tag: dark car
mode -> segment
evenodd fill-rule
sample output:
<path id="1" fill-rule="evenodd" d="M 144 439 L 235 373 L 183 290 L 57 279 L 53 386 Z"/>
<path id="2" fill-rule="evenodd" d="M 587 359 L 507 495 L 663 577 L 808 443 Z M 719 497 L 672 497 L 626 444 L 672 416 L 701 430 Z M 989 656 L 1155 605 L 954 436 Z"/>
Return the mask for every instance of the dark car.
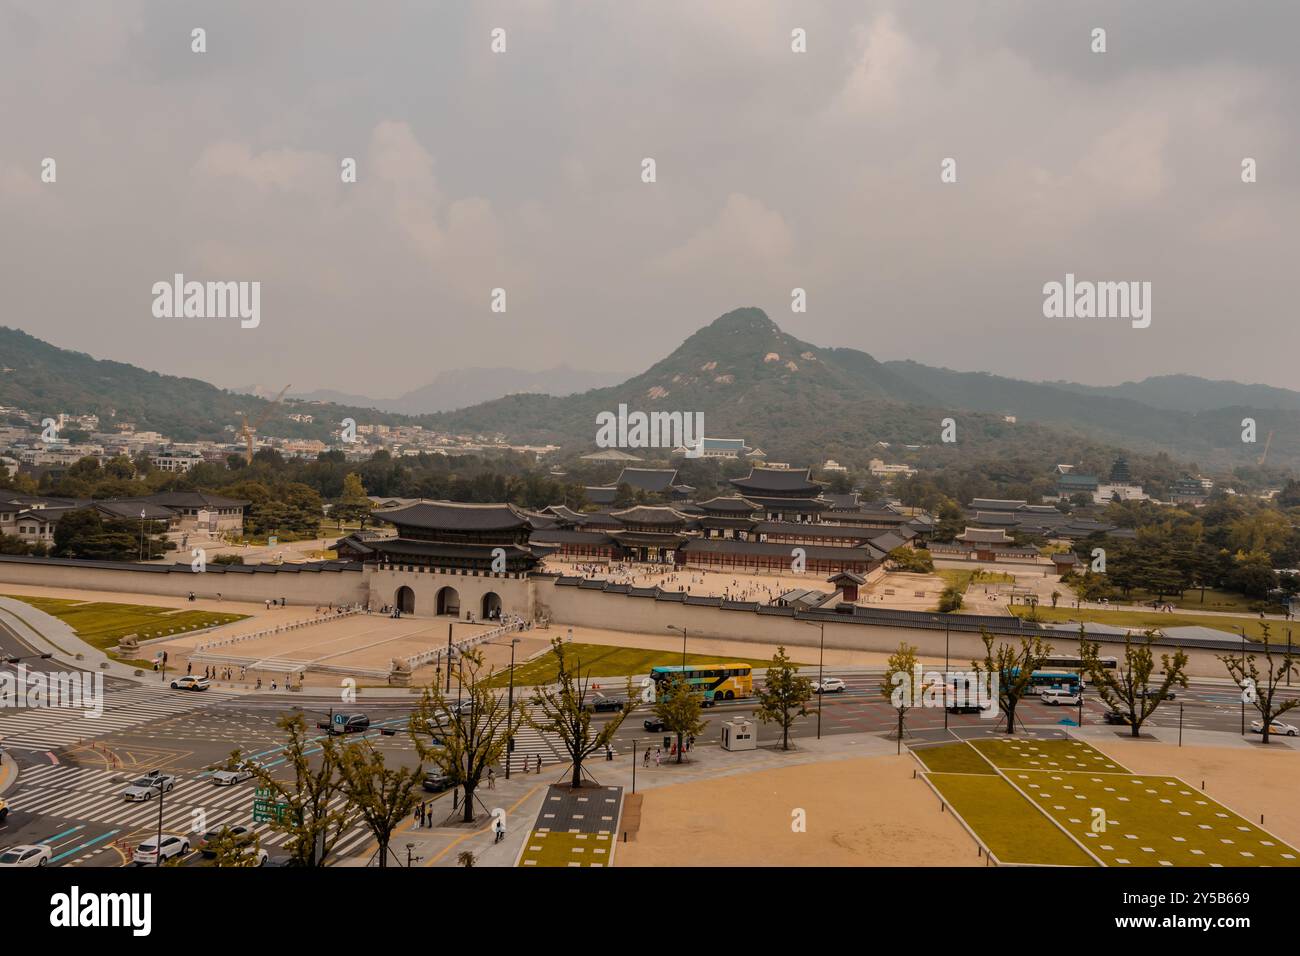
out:
<path id="1" fill-rule="evenodd" d="M 326 730 L 331 734 L 337 735 L 364 732 L 370 728 L 370 720 L 366 714 L 339 714 L 334 714 L 331 722 L 321 722 L 317 723 L 318 728 Z"/>
<path id="2" fill-rule="evenodd" d="M 1172 690 L 1166 691 L 1162 694 L 1159 688 L 1140 688 L 1138 692 L 1138 696 L 1143 697 L 1149 697 L 1166 700 L 1175 700 L 1175 695 Z"/>
<path id="3" fill-rule="evenodd" d="M 422 785 L 426 792 L 438 793 L 447 790 L 453 786 L 453 782 L 450 776 L 440 771 L 427 773 L 424 777 Z"/>
<path id="4" fill-rule="evenodd" d="M 655 733 L 662 732 L 667 728 L 662 718 L 656 717 L 652 717 L 644 720 L 643 725 L 646 731 Z"/>
<path id="5" fill-rule="evenodd" d="M 206 858 L 214 858 L 217 854 L 214 842 L 227 835 L 240 845 L 251 845 L 253 834 L 249 827 L 242 825 L 234 825 L 209 830 L 203 836 L 203 845 L 201 849 L 202 856 Z"/>
<path id="6" fill-rule="evenodd" d="M 1128 726 L 1131 722 L 1130 717 L 1123 713 L 1114 710 L 1110 710 L 1105 713 L 1104 720 L 1106 724 Z"/>
<path id="7" fill-rule="evenodd" d="M 596 698 L 586 706 L 593 712 L 616 712 L 624 710 L 624 701 L 614 698 L 601 696 Z"/>

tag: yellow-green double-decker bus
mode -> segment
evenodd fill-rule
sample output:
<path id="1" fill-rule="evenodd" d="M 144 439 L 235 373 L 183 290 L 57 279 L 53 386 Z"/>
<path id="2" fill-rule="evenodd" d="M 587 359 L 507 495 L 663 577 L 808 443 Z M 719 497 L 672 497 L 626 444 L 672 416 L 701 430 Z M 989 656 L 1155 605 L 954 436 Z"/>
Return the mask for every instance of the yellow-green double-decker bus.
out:
<path id="1" fill-rule="evenodd" d="M 683 675 L 695 693 L 700 695 L 705 706 L 724 701 L 751 697 L 753 692 L 751 665 L 736 663 L 704 663 L 683 667 L 679 665 L 653 667 L 649 677 L 654 681 L 656 700 L 662 700 L 667 691 L 669 681 L 678 675 Z"/>

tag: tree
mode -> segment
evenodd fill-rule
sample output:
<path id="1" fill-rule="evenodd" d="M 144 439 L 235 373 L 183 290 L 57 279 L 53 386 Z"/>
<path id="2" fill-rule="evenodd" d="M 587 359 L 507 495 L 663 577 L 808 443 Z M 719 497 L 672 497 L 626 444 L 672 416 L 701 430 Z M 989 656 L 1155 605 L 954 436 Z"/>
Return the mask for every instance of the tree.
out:
<path id="1" fill-rule="evenodd" d="M 332 515 L 339 521 L 340 525 L 345 521 L 358 521 L 364 529 L 365 522 L 370 516 L 373 504 L 366 495 L 365 489 L 358 474 L 351 472 L 344 478 L 342 494 L 331 510 Z"/>
<path id="2" fill-rule="evenodd" d="M 654 713 L 663 722 L 665 730 L 676 735 L 677 747 L 677 763 L 681 764 L 683 757 L 683 737 L 696 736 L 704 731 L 706 724 L 701 718 L 702 700 L 682 674 L 673 674 L 667 688 L 654 705 Z"/>
<path id="3" fill-rule="evenodd" d="M 1055 610 L 1062 595 L 1062 594 L 1059 590 L 1054 589 L 1051 593 L 1050 597 L 1051 597 L 1052 606 Z"/>
<path id="4" fill-rule="evenodd" d="M 794 720 L 809 713 L 807 705 L 813 694 L 812 681 L 798 675 L 799 666 L 791 661 L 784 646 L 779 646 L 771 661 L 763 684 L 756 694 L 760 704 L 755 716 L 764 723 L 777 723 L 782 729 L 782 750 L 789 750 L 789 732 Z"/>
<path id="5" fill-rule="evenodd" d="M 622 711 L 601 726 L 593 720 L 594 713 L 585 701 L 589 679 L 581 674 L 581 660 L 575 657 L 570 660 L 563 641 L 556 637 L 552 642 L 552 653 L 556 659 L 557 671 L 555 684 L 547 687 L 535 686 L 531 703 L 541 717 L 527 711 L 525 718 L 530 725 L 540 731 L 558 737 L 571 762 L 572 771 L 571 786 L 575 789 L 582 787 L 582 763 L 590 755 L 607 747 L 625 718 L 635 707 L 637 699 L 633 692 L 630 677 L 627 684 L 627 702 Z"/>
<path id="6" fill-rule="evenodd" d="M 1153 689 L 1149 683 L 1156 663 L 1152 648 L 1157 633 L 1150 629 L 1143 632 L 1143 643 L 1134 644 L 1131 632 L 1125 634 L 1125 655 L 1114 670 L 1104 667 L 1099 655 L 1100 642 L 1089 642 L 1086 637 L 1086 625 L 1080 624 L 1080 655 L 1083 669 L 1102 700 L 1110 709 L 1126 715 L 1133 737 L 1140 736 L 1141 726 L 1155 711 L 1175 683 L 1184 688 L 1188 685 L 1185 673 L 1188 657 L 1180 648 L 1172 657 L 1167 653 L 1161 654 L 1161 664 L 1165 675 L 1159 688 Z"/>
<path id="7" fill-rule="evenodd" d="M 1032 689 L 1032 673 L 1040 668 L 1052 651 L 1051 645 L 1045 643 L 1040 636 L 1021 637 L 1019 649 L 1005 643 L 999 644 L 994 649 L 994 636 L 981 626 L 981 635 L 986 651 L 983 663 L 972 661 L 972 668 L 978 681 L 982 672 L 996 677 L 999 704 L 1007 716 L 1007 734 L 1014 734 L 1015 710 L 1019 702 Z"/>
<path id="8" fill-rule="evenodd" d="M 307 725 L 301 714 L 280 716 L 276 725 L 288 734 L 288 742 L 281 753 L 293 774 L 293 781 L 279 781 L 261 764 L 250 764 L 259 789 L 268 791 L 273 800 L 286 806 L 286 812 L 269 824 L 272 830 L 288 834 L 287 849 L 298 865 L 311 867 L 322 866 L 339 840 L 355 822 L 356 816 L 352 807 L 344 800 L 339 751 L 332 738 L 327 737 L 320 743 L 307 737 Z M 314 766 L 311 758 L 318 753 Z"/>
<path id="9" fill-rule="evenodd" d="M 889 656 L 880 687 L 882 693 L 891 703 L 898 716 L 897 735 L 898 745 L 900 752 L 906 714 L 917 702 L 918 698 L 929 690 L 931 684 L 915 685 L 914 677 L 919 661 L 917 647 L 901 641 L 898 649 Z"/>
<path id="10" fill-rule="evenodd" d="M 961 590 L 952 584 L 945 588 L 941 594 L 938 606 L 938 610 L 943 613 L 950 613 L 961 608 L 963 601 L 963 596 Z"/>
<path id="11" fill-rule="evenodd" d="M 383 754 L 368 742 L 345 745 L 340 755 L 340 767 L 345 795 L 378 842 L 379 867 L 386 868 L 392 834 L 402 820 L 412 813 L 419 800 L 423 773 L 422 766 L 387 768 Z"/>
<path id="12" fill-rule="evenodd" d="M 511 708 L 504 695 L 494 691 L 491 685 L 495 670 L 490 668 L 483 674 L 484 659 L 480 651 L 462 652 L 455 675 L 458 683 L 457 696 L 450 699 L 436 681 L 424 690 L 419 707 L 411 715 L 410 732 L 421 759 L 437 765 L 463 793 L 463 822 L 473 822 L 475 793 L 489 768 L 500 761 L 521 718 L 522 706 L 518 701 Z"/>
<path id="13" fill-rule="evenodd" d="M 1230 676 L 1240 686 L 1244 701 L 1253 705 L 1260 714 L 1262 726 L 1261 735 L 1264 744 L 1269 742 L 1271 724 L 1274 720 L 1300 704 L 1300 698 L 1289 697 L 1278 699 L 1276 693 L 1277 685 L 1293 673 L 1298 672 L 1291 652 L 1284 654 L 1280 662 L 1275 663 L 1270 644 L 1270 624 L 1261 621 L 1263 651 L 1267 666 L 1266 673 L 1261 677 L 1254 653 L 1244 656 L 1218 655 L 1219 660 L 1224 664 Z"/>

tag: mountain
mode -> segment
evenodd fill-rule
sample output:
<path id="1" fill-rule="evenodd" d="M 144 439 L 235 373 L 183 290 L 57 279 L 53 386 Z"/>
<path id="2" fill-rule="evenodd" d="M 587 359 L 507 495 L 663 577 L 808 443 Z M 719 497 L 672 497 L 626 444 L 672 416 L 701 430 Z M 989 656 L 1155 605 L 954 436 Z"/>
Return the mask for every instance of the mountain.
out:
<path id="1" fill-rule="evenodd" d="M 261 430 L 266 434 L 327 439 L 341 417 L 386 424 L 413 423 L 452 433 L 501 433 L 512 439 L 555 443 L 580 453 L 594 448 L 597 416 L 626 404 L 631 411 L 702 412 L 707 437 L 744 439 L 776 460 L 815 465 L 829 457 L 860 467 L 877 454 L 895 461 L 906 444 L 921 446 L 907 460 L 935 468 L 975 456 L 1017 475 L 1036 473 L 1044 461 L 1086 462 L 1100 470 L 1120 448 L 1135 456 L 1169 455 L 1164 469 L 1255 467 L 1267 441 L 1270 466 L 1300 466 L 1300 394 L 1281 389 L 1171 375 L 1113 387 L 1025 381 L 983 373 L 961 372 L 910 361 L 881 362 L 859 349 L 818 347 L 786 333 L 755 307 L 726 313 L 687 338 L 671 353 L 627 381 L 568 394 L 517 393 L 525 385 L 557 393 L 582 386 L 586 374 L 563 368 L 529 375 L 511 370 L 457 370 L 375 412 L 375 400 L 338 391 L 290 396 L 284 401 L 332 401 L 311 406 L 314 423 L 294 422 L 275 410 Z M 56 348 L 20 331 L 0 327 L 0 405 L 16 406 L 40 415 L 98 413 L 106 429 L 124 420 L 180 440 L 231 437 L 222 429 L 267 410 L 265 399 Z M 451 411 L 420 415 L 399 414 L 399 410 L 462 403 L 484 393 L 495 397 Z M 958 444 L 940 442 L 941 422 L 950 417 L 958 423 Z M 1258 444 L 1241 442 L 1241 420 L 1257 420 Z"/>
<path id="2" fill-rule="evenodd" d="M 416 416 L 463 408 L 514 393 L 531 393 L 564 396 L 622 381 L 623 375 L 579 370 L 562 365 L 547 370 L 532 371 L 509 368 L 459 368 L 440 372 L 429 384 L 392 399 L 377 399 L 325 389 L 295 394 L 298 399 L 372 408 L 388 412 Z M 261 395 L 257 386 L 239 390 Z"/>
<path id="3" fill-rule="evenodd" d="M 1300 411 L 1300 392 L 1261 384 L 1244 384 L 1232 381 L 1206 379 L 1188 375 L 1166 375 L 1147 378 L 1139 382 L 1127 382 L 1114 386 L 1093 386 L 1063 382 L 1051 382 L 1055 387 L 1082 394 L 1103 395 L 1131 399 L 1153 407 L 1177 411 L 1198 412 L 1230 407 Z"/>
<path id="4" fill-rule="evenodd" d="M 19 330 L 0 326 L 0 405 L 17 407 L 42 417 L 60 414 L 98 414 L 103 429 L 110 431 L 115 423 L 130 422 L 139 430 L 159 431 L 175 441 L 232 440 L 231 434 L 224 431 L 225 425 L 239 426 L 245 413 L 255 421 L 270 404 L 263 398 L 224 390 L 197 379 L 165 375 L 123 363 L 96 359 L 83 353 L 58 348 Z M 282 436 L 327 439 L 333 423 L 325 420 L 308 425 L 291 421 L 282 415 L 272 414 L 262 431 Z M 339 418 L 350 414 L 362 420 L 374 420 L 373 412 L 342 406 L 335 410 Z M 401 419 L 391 415 L 386 423 L 395 423 Z"/>
<path id="5" fill-rule="evenodd" d="M 515 395 L 430 418 L 436 427 L 456 431 L 502 431 L 514 437 L 593 447 L 597 415 L 626 404 L 630 410 L 703 412 L 708 437 L 742 437 L 774 457 L 813 464 L 828 456 L 857 461 L 875 441 L 936 446 L 942 418 L 954 417 L 962 423 L 959 439 L 983 453 L 1005 454 L 1024 444 L 1030 428 L 1045 450 L 1061 447 L 1065 431 L 1147 455 L 1164 452 L 1176 458 L 1224 468 L 1255 464 L 1266 436 L 1272 430 L 1271 461 L 1277 464 L 1300 462 L 1300 411 L 1236 405 L 1173 409 L 1148 404 L 1119 392 L 1087 390 L 928 366 L 912 361 L 880 362 L 858 349 L 817 347 L 785 333 L 758 308 L 731 311 L 689 337 L 668 356 L 622 384 L 563 398 Z M 1242 417 L 1257 418 L 1260 444 L 1248 446 L 1240 441 Z"/>

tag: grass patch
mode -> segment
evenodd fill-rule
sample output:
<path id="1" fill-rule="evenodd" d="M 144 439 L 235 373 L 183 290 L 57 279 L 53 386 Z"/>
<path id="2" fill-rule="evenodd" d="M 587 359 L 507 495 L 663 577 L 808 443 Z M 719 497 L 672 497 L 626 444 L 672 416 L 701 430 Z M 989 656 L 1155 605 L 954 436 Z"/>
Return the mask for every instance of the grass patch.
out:
<path id="1" fill-rule="evenodd" d="M 934 574 L 941 578 L 946 586 L 955 587 L 964 594 L 971 583 L 974 576 L 979 569 L 953 569 L 944 568 L 935 570 Z M 982 571 L 978 579 L 979 584 L 993 583 L 1008 584 L 1015 584 L 1015 579 L 1013 575 L 1002 572 L 996 572 Z"/>
<path id="2" fill-rule="evenodd" d="M 1001 777 L 934 773 L 926 775 L 951 806 L 979 836 L 1001 862 L 1010 863 L 1071 866 L 1096 866 L 1095 862 L 1041 813 L 1032 812 L 1032 804 Z"/>
<path id="3" fill-rule="evenodd" d="M 990 738 L 970 742 L 995 766 L 1004 771 L 1023 769 L 1061 771 L 1086 771 L 1106 773 L 1128 773 L 1127 769 L 1100 751 L 1081 741 L 1072 739 Z"/>
<path id="4" fill-rule="evenodd" d="M 580 662 L 582 675 L 595 678 L 631 675 L 648 675 L 652 666 L 681 665 L 682 659 L 680 652 L 650 650 L 573 642 L 565 644 L 565 653 L 571 664 L 575 658 Z M 514 680 L 516 688 L 556 683 L 558 675 L 554 654 L 549 650 L 533 659 L 516 665 Z M 745 658 L 724 658 L 714 655 L 687 654 L 687 665 L 723 663 L 746 663 L 765 672 L 771 661 Z M 504 687 L 509 683 L 508 669 L 493 676 L 491 685 Z"/>
<path id="5" fill-rule="evenodd" d="M 936 773 L 996 775 L 996 771 L 990 765 L 980 754 L 963 741 L 922 748 L 913 748 L 913 752 L 930 772 Z"/>
<path id="6" fill-rule="evenodd" d="M 518 865 L 532 867 L 609 866 L 613 841 L 611 833 L 595 833 L 585 834 L 536 829 L 531 832 Z"/>
<path id="7" fill-rule="evenodd" d="M 1192 613 L 1164 613 L 1152 611 L 1110 610 L 1038 607 L 1035 613 L 1020 604 L 1008 607 L 1010 613 L 1023 618 L 1055 623 L 1064 623 L 1084 621 L 1139 629 L 1187 626 L 1202 626 L 1223 631 L 1226 639 L 1239 639 L 1238 633 L 1230 628 L 1243 625 L 1248 639 L 1258 641 L 1262 639 L 1259 618 L 1200 615 Z M 1275 644 L 1280 634 L 1285 644 L 1285 624 L 1277 621 L 1268 621 L 1272 632 L 1272 640 Z"/>
<path id="8" fill-rule="evenodd" d="M 196 610 L 180 610 L 173 608 L 16 595 L 5 595 L 44 612 L 68 624 L 81 639 L 102 651 L 115 646 L 122 637 L 133 634 L 143 639 L 176 635 L 208 627 L 222 625 L 244 619 L 248 615 Z"/>
<path id="9" fill-rule="evenodd" d="M 1300 853 L 1175 777 L 1025 770 L 1007 775 L 1046 814 L 1058 822 L 1108 866 L 1300 866 Z M 1104 810 L 1105 831 L 1093 833 L 1095 809 Z"/>

